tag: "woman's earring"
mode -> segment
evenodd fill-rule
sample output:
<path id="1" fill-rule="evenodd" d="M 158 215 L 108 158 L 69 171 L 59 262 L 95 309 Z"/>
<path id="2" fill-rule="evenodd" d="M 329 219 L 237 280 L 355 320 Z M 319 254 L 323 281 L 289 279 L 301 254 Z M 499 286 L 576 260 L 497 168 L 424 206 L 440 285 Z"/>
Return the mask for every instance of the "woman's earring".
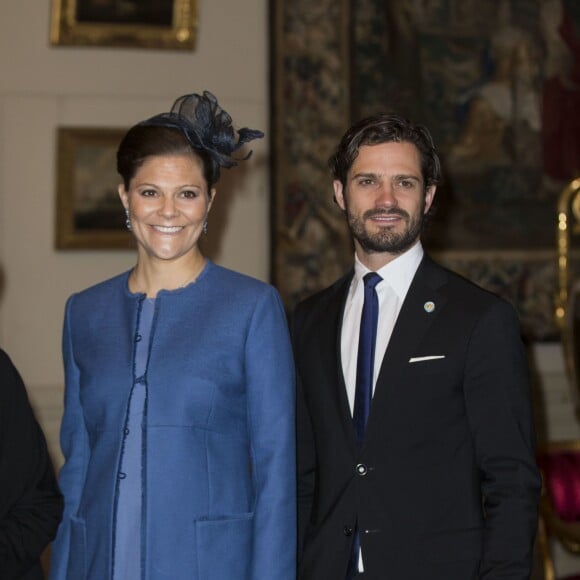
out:
<path id="1" fill-rule="evenodd" d="M 203 224 L 203 234 L 206 235 L 207 235 L 208 227 L 208 223 L 207 219 L 206 219 Z"/>
<path id="2" fill-rule="evenodd" d="M 128 208 L 125 208 L 126 217 L 126 221 L 125 223 L 127 230 L 131 231 L 132 229 L 129 210 Z"/>

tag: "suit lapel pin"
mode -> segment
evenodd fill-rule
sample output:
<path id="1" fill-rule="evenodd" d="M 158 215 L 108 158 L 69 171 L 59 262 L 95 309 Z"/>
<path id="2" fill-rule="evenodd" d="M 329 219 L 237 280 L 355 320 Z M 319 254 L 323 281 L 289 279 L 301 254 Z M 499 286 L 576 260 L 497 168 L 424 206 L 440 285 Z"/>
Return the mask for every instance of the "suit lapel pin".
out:
<path id="1" fill-rule="evenodd" d="M 424 303 L 424 310 L 428 313 L 432 313 L 435 309 L 435 303 L 431 301 L 428 301 Z"/>

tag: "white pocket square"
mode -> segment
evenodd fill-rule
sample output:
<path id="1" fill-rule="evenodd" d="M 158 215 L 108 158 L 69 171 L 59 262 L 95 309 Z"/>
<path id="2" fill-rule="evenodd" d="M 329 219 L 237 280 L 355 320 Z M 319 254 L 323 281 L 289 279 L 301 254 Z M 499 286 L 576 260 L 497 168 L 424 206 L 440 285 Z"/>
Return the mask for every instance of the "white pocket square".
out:
<path id="1" fill-rule="evenodd" d="M 432 355 L 430 356 L 414 357 L 410 358 L 408 362 L 411 363 L 420 362 L 439 359 L 444 359 L 446 355 Z"/>

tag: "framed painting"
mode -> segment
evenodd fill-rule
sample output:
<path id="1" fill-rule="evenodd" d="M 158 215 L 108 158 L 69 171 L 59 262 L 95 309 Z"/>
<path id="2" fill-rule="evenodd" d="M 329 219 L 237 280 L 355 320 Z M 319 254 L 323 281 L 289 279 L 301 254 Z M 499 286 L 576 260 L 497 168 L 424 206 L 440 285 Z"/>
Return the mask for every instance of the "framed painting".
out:
<path id="1" fill-rule="evenodd" d="M 158 49 L 190 50 L 194 48 L 197 28 L 197 0 L 52 0 L 51 45 L 124 47 Z"/>
<path id="2" fill-rule="evenodd" d="M 518 308 L 524 334 L 531 340 L 550 340 L 559 337 L 555 321 L 557 198 L 567 183 L 580 172 L 580 132 L 575 111 L 580 110 L 580 93 L 573 88 L 580 79 L 580 4 L 572 0 L 321 0 L 314 4 L 301 0 L 271 0 L 273 65 L 272 90 L 273 163 L 272 276 L 288 308 L 306 296 L 331 283 L 351 265 L 353 252 L 342 216 L 334 204 L 327 160 L 349 124 L 365 116 L 381 112 L 398 112 L 429 127 L 435 139 L 445 175 L 436 197 L 437 212 L 424 237 L 424 245 L 439 261 L 512 302 Z"/>
<path id="3" fill-rule="evenodd" d="M 126 229 L 124 211 L 118 195 L 118 184 L 122 181 L 116 171 L 116 153 L 119 143 L 127 130 L 114 128 L 109 129 L 78 127 L 58 128 L 57 139 L 57 154 L 55 244 L 57 249 L 124 249 L 134 247 L 133 237 Z"/>

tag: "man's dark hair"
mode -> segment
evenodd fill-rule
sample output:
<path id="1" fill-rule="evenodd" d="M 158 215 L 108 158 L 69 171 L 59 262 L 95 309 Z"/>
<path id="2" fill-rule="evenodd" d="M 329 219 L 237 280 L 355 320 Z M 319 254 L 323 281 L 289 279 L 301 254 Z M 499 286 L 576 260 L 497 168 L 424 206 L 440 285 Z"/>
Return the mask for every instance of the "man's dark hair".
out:
<path id="1" fill-rule="evenodd" d="M 424 125 L 414 124 L 402 116 L 395 114 L 381 114 L 368 117 L 354 124 L 343 136 L 334 154 L 329 158 L 329 165 L 333 178 L 340 181 L 345 188 L 347 175 L 358 154 L 361 146 L 370 145 L 376 145 L 388 142 L 413 143 L 420 152 L 421 169 L 425 190 L 429 187 L 438 183 L 441 176 L 441 165 L 433 143 L 432 135 Z"/>

